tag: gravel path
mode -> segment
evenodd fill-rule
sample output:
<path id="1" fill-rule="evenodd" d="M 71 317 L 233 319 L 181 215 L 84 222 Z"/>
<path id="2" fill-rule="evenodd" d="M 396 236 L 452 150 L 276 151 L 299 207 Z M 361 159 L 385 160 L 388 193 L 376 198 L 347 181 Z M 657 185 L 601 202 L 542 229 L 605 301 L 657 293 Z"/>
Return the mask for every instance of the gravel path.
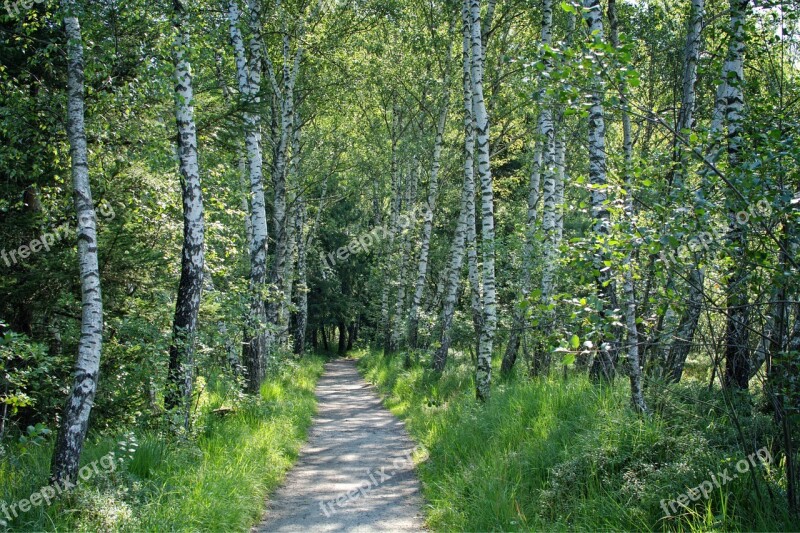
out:
<path id="1" fill-rule="evenodd" d="M 297 463 L 289 473 L 283 485 L 268 502 L 267 520 L 253 530 L 258 532 L 297 531 L 312 533 L 327 531 L 423 531 L 422 506 L 419 485 L 410 455 L 415 446 L 408 436 L 402 423 L 383 407 L 379 398 L 357 372 L 354 361 L 336 360 L 326 364 L 324 373 L 317 384 L 318 411 Z"/>

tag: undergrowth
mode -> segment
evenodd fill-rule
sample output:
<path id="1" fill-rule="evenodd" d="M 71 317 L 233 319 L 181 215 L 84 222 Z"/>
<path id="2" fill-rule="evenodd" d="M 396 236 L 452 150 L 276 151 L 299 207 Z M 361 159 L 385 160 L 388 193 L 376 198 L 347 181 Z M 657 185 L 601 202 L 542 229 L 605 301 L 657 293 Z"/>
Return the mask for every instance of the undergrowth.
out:
<path id="1" fill-rule="evenodd" d="M 4 529 L 12 531 L 246 531 L 261 519 L 266 497 L 279 483 L 296 458 L 316 408 L 314 388 L 323 366 L 323 358 L 308 357 L 298 361 L 284 361 L 262 385 L 259 399 L 233 395 L 223 382 L 203 384 L 192 433 L 181 437 L 152 428 L 119 435 L 94 435 L 87 442 L 81 461 L 82 465 L 99 465 L 65 497 L 55 498 L 50 505 L 41 504 L 15 516 L 9 506 L 29 497 L 47 484 L 52 442 L 39 445 L 5 444 L 0 459 L 0 496 L 6 506 L 0 509 Z M 106 458 L 110 452 L 114 453 L 114 467 Z"/>
<path id="2" fill-rule="evenodd" d="M 453 359 L 440 377 L 420 364 L 407 368 L 402 355 L 387 358 L 377 352 L 361 352 L 359 366 L 366 378 L 380 388 L 390 409 L 404 420 L 413 438 L 428 448 L 429 458 L 418 466 L 427 502 L 427 524 L 434 530 L 452 531 L 527 530 L 628 530 L 767 530 L 780 531 L 797 529 L 785 511 L 781 467 L 768 459 L 710 492 L 708 499 L 690 490 L 726 470 L 735 474 L 735 464 L 763 446 L 771 450 L 777 437 L 770 418 L 756 412 L 740 419 L 747 447 L 742 447 L 721 395 L 694 381 L 667 387 L 651 385 L 647 397 L 655 412 L 650 418 L 639 418 L 629 407 L 629 392 L 624 378 L 609 386 L 595 386 L 583 374 L 532 379 L 517 377 L 494 384 L 490 400 L 483 406 L 475 401 L 470 358 Z M 687 504 L 670 509 L 669 502 L 675 500 L 688 493 Z"/>

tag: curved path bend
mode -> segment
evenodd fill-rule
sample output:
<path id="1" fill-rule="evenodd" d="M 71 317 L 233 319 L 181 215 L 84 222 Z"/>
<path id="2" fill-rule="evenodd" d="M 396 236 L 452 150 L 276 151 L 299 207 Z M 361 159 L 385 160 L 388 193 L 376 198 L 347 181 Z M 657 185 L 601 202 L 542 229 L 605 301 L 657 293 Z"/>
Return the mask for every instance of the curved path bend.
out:
<path id="1" fill-rule="evenodd" d="M 357 372 L 354 361 L 341 359 L 327 363 L 317 386 L 318 411 L 296 464 L 288 474 L 283 484 L 268 502 L 266 518 L 254 531 L 264 532 L 393 531 L 423 531 L 422 502 L 419 484 L 411 458 L 415 445 L 408 436 L 401 421 L 384 408 L 378 396 Z"/>

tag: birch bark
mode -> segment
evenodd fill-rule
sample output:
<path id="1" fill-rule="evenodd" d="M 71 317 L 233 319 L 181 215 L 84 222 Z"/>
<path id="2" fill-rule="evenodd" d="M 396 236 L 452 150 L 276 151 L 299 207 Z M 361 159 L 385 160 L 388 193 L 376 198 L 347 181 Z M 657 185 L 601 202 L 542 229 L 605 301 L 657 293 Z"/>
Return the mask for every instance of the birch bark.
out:
<path id="1" fill-rule="evenodd" d="M 181 262 L 181 272 L 173 325 L 173 339 L 169 351 L 168 377 L 170 382 L 165 397 L 166 408 L 180 408 L 184 427 L 188 429 L 190 424 L 190 412 L 194 374 L 194 350 L 198 317 L 204 279 L 204 230 L 203 203 L 197 149 L 197 140 L 194 116 L 191 66 L 186 56 L 190 49 L 187 14 L 182 0 L 174 0 L 174 26 L 176 31 L 174 56 L 176 81 L 175 90 L 175 110 L 178 135 L 178 152 L 182 194 L 184 235 Z"/>
<path id="2" fill-rule="evenodd" d="M 71 169 L 77 218 L 77 232 L 78 254 L 82 301 L 81 330 L 72 386 L 64 409 L 51 464 L 51 479 L 56 482 L 75 481 L 78 472 L 80 458 L 88 427 L 90 413 L 97 388 L 102 344 L 103 312 L 97 249 L 97 237 L 96 218 L 89 178 L 89 168 L 84 116 L 84 66 L 82 36 L 75 0 L 63 0 L 64 24 L 67 41 L 67 132 L 70 147 Z"/>

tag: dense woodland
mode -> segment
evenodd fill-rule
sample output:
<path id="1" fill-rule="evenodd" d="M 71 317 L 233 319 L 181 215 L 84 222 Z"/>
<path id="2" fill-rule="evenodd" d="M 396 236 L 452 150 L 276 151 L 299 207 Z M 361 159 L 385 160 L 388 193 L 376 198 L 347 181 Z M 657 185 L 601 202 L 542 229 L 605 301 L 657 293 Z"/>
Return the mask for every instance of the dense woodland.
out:
<path id="1" fill-rule="evenodd" d="M 314 411 L 313 387 L 324 357 L 351 353 L 431 455 L 419 466 L 431 529 L 790 530 L 800 525 L 800 7 L 795 0 L 322 0 L 16 0 L 6 0 L 0 21 L 0 498 L 9 505 L 48 483 L 76 482 L 82 466 L 115 449 L 120 466 L 29 512 L 0 514 L 1 526 L 16 530 L 246 530 L 258 520 L 264 499 L 293 461 Z M 767 449 L 770 460 L 704 498 L 664 506 L 720 469 Z"/>

